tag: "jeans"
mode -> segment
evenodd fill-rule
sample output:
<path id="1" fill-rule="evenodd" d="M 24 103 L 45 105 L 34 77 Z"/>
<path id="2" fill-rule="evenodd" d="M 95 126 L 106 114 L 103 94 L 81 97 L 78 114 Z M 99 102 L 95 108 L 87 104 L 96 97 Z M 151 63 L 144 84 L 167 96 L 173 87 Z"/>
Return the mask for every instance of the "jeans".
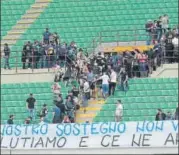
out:
<path id="1" fill-rule="evenodd" d="M 41 60 L 41 68 L 47 68 L 47 56 L 45 55 L 43 55 L 40 60 Z"/>
<path id="2" fill-rule="evenodd" d="M 102 84 L 102 89 L 104 97 L 105 96 L 109 93 L 109 84 Z"/>
<path id="3" fill-rule="evenodd" d="M 28 109 L 28 113 L 30 117 L 32 117 L 33 120 L 35 120 L 35 109 Z"/>
<path id="4" fill-rule="evenodd" d="M 139 65 L 140 77 L 146 77 L 147 70 L 146 69 L 146 63 L 142 62 L 140 62 Z"/>
<path id="5" fill-rule="evenodd" d="M 161 28 L 157 28 L 157 41 L 160 42 L 162 35 L 162 29 Z"/>
<path id="6" fill-rule="evenodd" d="M 9 60 L 9 56 L 5 56 L 4 59 L 5 63 L 4 61 L 4 68 L 5 70 L 7 66 L 8 69 L 10 69 Z"/>

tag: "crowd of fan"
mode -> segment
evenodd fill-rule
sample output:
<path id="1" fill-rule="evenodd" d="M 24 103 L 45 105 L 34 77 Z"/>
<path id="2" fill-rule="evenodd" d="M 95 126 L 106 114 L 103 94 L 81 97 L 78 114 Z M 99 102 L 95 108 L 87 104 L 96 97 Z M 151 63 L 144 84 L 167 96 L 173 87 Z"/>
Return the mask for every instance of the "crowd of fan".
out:
<path id="1" fill-rule="evenodd" d="M 179 25 L 176 26 L 172 28 L 169 27 L 169 18 L 167 14 L 166 14 L 162 16 L 161 15 L 158 19 L 152 20 L 148 20 L 146 24 L 145 25 L 146 31 L 148 35 L 147 42 L 146 44 L 149 45 L 154 44 L 161 44 L 165 49 L 165 56 L 168 63 L 178 62 L 178 55 L 179 57 L 178 49 L 178 45 L 179 29 Z"/>
<path id="2" fill-rule="evenodd" d="M 84 54 L 82 49 L 78 49 L 76 43 L 72 41 L 69 46 L 65 43 L 60 44 L 60 39 L 57 33 L 51 34 L 47 28 L 43 35 L 43 42 L 35 41 L 32 45 L 29 41 L 24 45 L 22 53 L 22 57 L 23 69 L 28 68 L 38 68 L 40 65 L 40 68 L 55 68 L 55 77 L 54 82 L 52 89 L 54 96 L 53 119 L 52 121 L 48 119 L 48 109 L 46 104 L 44 104 L 42 110 L 38 115 L 41 121 L 56 123 L 64 123 L 75 122 L 75 114 L 76 110 L 80 108 L 80 106 L 84 106 L 84 113 L 86 112 L 86 108 L 88 105 L 88 101 L 92 98 L 101 97 L 106 98 L 111 95 L 115 94 L 116 87 L 124 91 L 128 91 L 128 78 L 139 77 L 148 77 L 157 67 L 161 65 L 161 59 L 163 52 L 161 44 L 155 44 L 154 48 L 152 48 L 147 51 L 142 52 L 137 49 L 130 51 L 125 51 L 122 53 L 115 53 L 105 54 L 102 52 L 97 53 L 90 56 Z M 29 117 L 24 121 L 29 124 L 30 120 L 35 120 L 36 115 L 35 110 L 36 101 L 32 94 L 30 94 L 30 97 L 26 100 L 27 104 L 27 109 L 29 113 Z M 72 90 L 68 92 L 66 99 L 64 100 L 61 93 L 61 86 L 57 83 L 60 81 L 65 81 L 66 86 L 70 84 L 73 79 L 78 81 L 78 85 L 74 85 Z M 61 66 L 65 63 L 65 69 Z"/>

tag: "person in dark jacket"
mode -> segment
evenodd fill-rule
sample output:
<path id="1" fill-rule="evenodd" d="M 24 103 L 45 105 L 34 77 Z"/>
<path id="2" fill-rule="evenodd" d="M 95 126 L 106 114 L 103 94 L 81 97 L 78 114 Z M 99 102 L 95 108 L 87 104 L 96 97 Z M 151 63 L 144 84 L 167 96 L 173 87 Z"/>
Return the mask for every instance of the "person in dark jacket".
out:
<path id="1" fill-rule="evenodd" d="M 26 69 L 26 60 L 27 56 L 26 58 L 26 53 L 23 49 L 22 53 L 21 62 L 22 60 L 23 67 L 21 68 Z"/>
<path id="2" fill-rule="evenodd" d="M 161 121 L 166 119 L 166 114 L 161 111 L 163 110 L 159 109 L 158 110 L 158 114 L 157 112 L 155 120 L 157 121 Z"/>
<path id="3" fill-rule="evenodd" d="M 4 48 L 4 61 L 5 59 L 4 69 L 6 69 L 6 66 L 9 70 L 10 68 L 9 62 L 10 54 L 10 49 L 7 43 L 5 43 Z"/>
<path id="4" fill-rule="evenodd" d="M 8 121 L 7 119 L 7 124 L 15 124 L 13 123 L 14 115 L 10 115 Z"/>

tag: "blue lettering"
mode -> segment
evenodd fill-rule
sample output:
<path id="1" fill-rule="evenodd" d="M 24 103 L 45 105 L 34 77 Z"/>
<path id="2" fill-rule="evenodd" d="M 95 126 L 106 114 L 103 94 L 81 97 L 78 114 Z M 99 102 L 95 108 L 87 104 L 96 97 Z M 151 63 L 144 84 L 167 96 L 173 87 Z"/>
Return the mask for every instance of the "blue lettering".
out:
<path id="1" fill-rule="evenodd" d="M 156 131 L 163 131 L 163 125 L 164 125 L 163 121 L 157 121 L 156 124 Z"/>
<path id="2" fill-rule="evenodd" d="M 155 123 L 153 122 L 148 122 L 146 126 L 146 130 L 149 132 L 152 132 L 154 129 Z"/>
<path id="3" fill-rule="evenodd" d="M 20 131 L 21 125 L 17 125 L 15 126 L 15 130 L 14 134 L 17 136 L 19 136 L 21 133 L 21 129 Z"/>
<path id="4" fill-rule="evenodd" d="M 144 129 L 145 121 L 143 122 L 138 122 L 136 128 L 136 132 L 144 132 Z"/>
<path id="5" fill-rule="evenodd" d="M 178 121 L 172 121 L 171 120 L 174 131 L 178 131 Z"/>
<path id="6" fill-rule="evenodd" d="M 119 133 L 124 133 L 126 129 L 126 124 L 124 123 L 120 123 L 117 125 L 117 129 Z"/>
<path id="7" fill-rule="evenodd" d="M 117 124 L 112 122 L 112 124 L 110 121 L 109 126 L 109 131 L 107 132 L 111 133 L 115 133 L 116 131 L 116 126 Z"/>
<path id="8" fill-rule="evenodd" d="M 6 127 L 4 124 L 2 127 L 1 125 L 1 136 L 4 136 L 5 135 L 5 131 Z"/>
<path id="9" fill-rule="evenodd" d="M 46 135 L 48 132 L 48 124 L 45 123 L 41 125 L 40 131 L 42 135 Z"/>
<path id="10" fill-rule="evenodd" d="M 70 135 L 71 134 L 72 126 L 71 128 L 71 123 L 67 123 L 69 124 L 65 124 L 64 129 L 64 134 L 66 135 Z"/>
<path id="11" fill-rule="evenodd" d="M 7 126 L 6 131 L 6 135 L 12 135 L 13 131 L 13 127 L 14 126 L 11 125 Z"/>
<path id="12" fill-rule="evenodd" d="M 84 135 L 88 134 L 86 133 L 87 129 L 86 129 L 89 124 L 87 123 L 84 123 L 82 124 L 81 125 L 85 126 L 83 127 Z"/>
<path id="13" fill-rule="evenodd" d="M 80 124 L 74 124 L 73 129 L 74 127 L 73 133 L 76 137 L 77 136 L 80 134 Z"/>
<path id="14" fill-rule="evenodd" d="M 38 127 L 41 126 L 37 124 L 33 124 L 32 127 L 32 135 L 37 134 L 39 134 Z"/>
<path id="15" fill-rule="evenodd" d="M 31 127 L 32 129 L 32 125 L 28 124 L 24 124 L 23 126 L 25 127 L 25 135 L 28 135 L 28 127 Z"/>
<path id="16" fill-rule="evenodd" d="M 91 134 L 98 134 L 100 133 L 96 131 L 96 125 L 99 125 L 99 123 L 92 123 L 91 126 Z"/>
<path id="17" fill-rule="evenodd" d="M 103 126 L 108 125 L 108 122 L 104 122 L 106 123 L 102 123 L 100 126 L 100 132 L 103 134 L 107 134 L 108 130 L 108 128 Z"/>
<path id="18" fill-rule="evenodd" d="M 63 134 L 63 129 L 61 129 L 62 125 L 58 124 L 57 123 L 56 129 L 57 127 L 56 134 L 58 136 L 62 136 Z"/>

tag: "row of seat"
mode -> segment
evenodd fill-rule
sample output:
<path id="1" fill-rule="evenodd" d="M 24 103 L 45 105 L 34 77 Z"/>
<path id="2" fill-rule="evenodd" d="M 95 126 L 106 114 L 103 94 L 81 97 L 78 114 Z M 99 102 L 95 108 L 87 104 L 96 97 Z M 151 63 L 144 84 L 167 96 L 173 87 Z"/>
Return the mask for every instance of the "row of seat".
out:
<path id="1" fill-rule="evenodd" d="M 148 89 L 153 90 L 165 90 L 178 89 L 178 84 L 176 83 L 169 83 L 167 84 L 135 84 L 129 85 L 129 89 L 132 91 L 133 90 L 137 91 L 135 90 L 150 90 Z"/>
<path id="2" fill-rule="evenodd" d="M 143 120 L 151 121 L 155 120 L 155 116 L 144 116 L 146 117 L 137 116 L 135 117 L 133 116 L 129 117 L 123 117 L 123 119 L 121 120 L 126 121 L 145 121 Z M 97 122 L 114 122 L 115 121 L 115 117 L 94 117 L 96 118 L 92 121 Z"/>
<path id="3" fill-rule="evenodd" d="M 115 92 L 115 96 L 122 97 L 133 97 L 148 96 L 177 96 L 178 94 L 178 90 L 174 90 L 170 89 L 172 90 L 156 90 L 142 91 L 143 90 L 139 91 L 128 91 L 127 93 L 121 92 Z"/>
<path id="4" fill-rule="evenodd" d="M 160 84 L 163 83 L 161 84 L 166 83 L 178 83 L 178 78 L 140 78 L 136 79 L 131 79 L 129 80 L 129 84 Z"/>
<path id="5" fill-rule="evenodd" d="M 3 101 L 1 102 L 1 106 L 5 108 L 6 106 L 6 108 L 11 107 L 24 107 L 24 106 L 26 103 L 26 98 L 23 99 L 25 100 L 16 100 L 8 101 L 10 100 Z M 51 106 L 53 103 L 52 99 L 50 98 L 48 99 L 37 100 L 37 106 L 43 106 L 41 105 L 46 104 Z M 66 96 L 66 94 L 62 95 L 63 97 L 64 99 Z"/>
<path id="6" fill-rule="evenodd" d="M 144 110 L 125 110 L 124 109 L 123 114 L 125 117 L 136 116 L 155 116 L 157 112 L 157 109 L 146 109 Z M 100 111 L 99 115 L 101 116 L 99 117 L 114 117 L 115 115 L 115 113 L 111 113 L 110 111 Z M 173 110 L 167 109 L 164 111 L 168 111 L 172 113 L 175 111 L 172 109 Z"/>
<path id="7" fill-rule="evenodd" d="M 3 36 L 7 35 L 7 31 L 8 31 L 13 27 L 11 26 L 15 25 L 18 20 L 20 20 L 22 15 L 25 14 L 26 10 L 31 7 L 29 6 L 35 2 L 35 0 L 8 0 L 6 1 L 1 1 L 1 25 L 2 27 L 1 32 L 1 36 Z"/>
<path id="8" fill-rule="evenodd" d="M 125 103 L 123 104 L 124 110 L 133 109 L 131 110 L 136 110 L 151 109 L 156 109 L 160 108 L 164 109 L 162 108 L 167 109 L 175 109 L 177 107 L 178 103 L 177 101 L 175 102 L 163 102 L 157 103 L 159 102 L 150 103 L 152 102 L 144 103 Z M 116 104 L 114 103 L 115 104 L 110 104 L 107 103 L 102 107 L 101 111 L 109 111 L 113 110 L 112 111 L 116 109 Z"/>

